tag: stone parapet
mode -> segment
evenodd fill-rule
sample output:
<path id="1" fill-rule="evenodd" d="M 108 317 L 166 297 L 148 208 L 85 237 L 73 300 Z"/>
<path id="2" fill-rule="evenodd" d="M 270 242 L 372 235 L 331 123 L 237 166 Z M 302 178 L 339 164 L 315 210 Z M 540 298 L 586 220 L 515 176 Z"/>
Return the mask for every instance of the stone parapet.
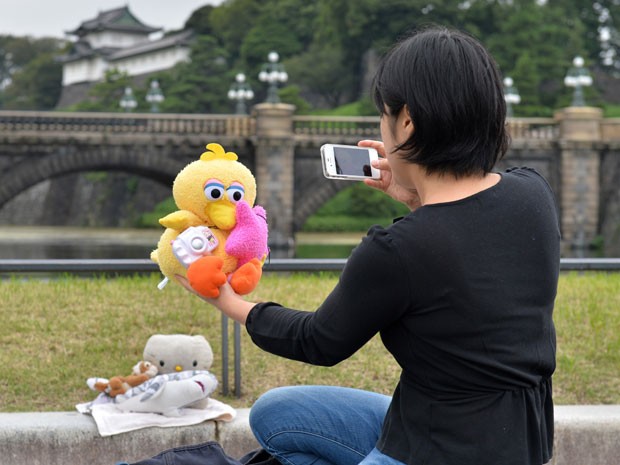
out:
<path id="1" fill-rule="evenodd" d="M 120 461 L 132 462 L 153 456 L 162 451 L 174 447 L 211 441 L 219 442 L 230 456 L 237 458 L 258 447 L 249 427 L 249 409 L 238 409 L 236 418 L 230 422 L 205 422 L 195 426 L 160 428 L 147 428 L 108 437 L 101 437 L 93 419 L 89 416 L 74 412 L 18 413 L 0 413 L 0 463 L 10 465 L 61 465 L 69 464 L 112 465 Z M 620 405 L 555 406 L 555 429 L 554 456 L 549 465 L 617 465 L 620 454 Z"/>

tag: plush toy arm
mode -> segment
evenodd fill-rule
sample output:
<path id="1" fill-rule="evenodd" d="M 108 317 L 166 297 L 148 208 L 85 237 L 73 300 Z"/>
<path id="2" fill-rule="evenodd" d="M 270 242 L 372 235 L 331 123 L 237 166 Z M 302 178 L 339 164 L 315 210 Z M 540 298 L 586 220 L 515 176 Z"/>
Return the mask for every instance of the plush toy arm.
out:
<path id="1" fill-rule="evenodd" d="M 190 211 L 186 210 L 180 210 L 172 213 L 160 219 L 159 218 L 159 223 L 164 227 L 173 229 L 181 231 L 186 229 L 191 226 L 197 226 L 203 224 L 203 222 L 197 215 Z"/>
<path id="2" fill-rule="evenodd" d="M 119 410 L 150 413 L 158 413 L 168 416 L 179 416 L 181 413 L 180 409 L 194 402 L 207 398 L 217 388 L 217 381 L 214 375 L 206 371 L 199 372 L 182 372 L 178 374 L 192 375 L 190 377 L 170 375 L 161 375 L 151 380 L 140 387 L 134 389 L 130 396 L 122 395 L 116 397 L 115 404 Z"/>
<path id="3" fill-rule="evenodd" d="M 235 292 L 241 295 L 246 295 L 253 291 L 257 285 L 262 275 L 262 262 L 255 258 L 254 258 L 237 269 L 230 277 L 230 284 Z"/>
<path id="4" fill-rule="evenodd" d="M 93 377 L 87 379 L 86 383 L 89 388 L 94 391 L 105 392 L 106 388 L 107 388 L 109 383 L 109 379 L 105 378 L 97 377 Z"/>

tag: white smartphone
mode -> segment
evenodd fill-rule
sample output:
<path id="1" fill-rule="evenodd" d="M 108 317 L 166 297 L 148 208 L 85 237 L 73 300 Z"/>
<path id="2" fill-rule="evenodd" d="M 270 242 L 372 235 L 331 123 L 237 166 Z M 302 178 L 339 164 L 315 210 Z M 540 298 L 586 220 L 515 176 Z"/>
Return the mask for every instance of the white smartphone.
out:
<path id="1" fill-rule="evenodd" d="M 344 145 L 332 144 L 326 144 L 320 147 L 324 176 L 331 179 L 349 180 L 380 179 L 380 171 L 371 165 L 371 161 L 378 159 L 378 154 L 376 150 L 372 148 Z"/>

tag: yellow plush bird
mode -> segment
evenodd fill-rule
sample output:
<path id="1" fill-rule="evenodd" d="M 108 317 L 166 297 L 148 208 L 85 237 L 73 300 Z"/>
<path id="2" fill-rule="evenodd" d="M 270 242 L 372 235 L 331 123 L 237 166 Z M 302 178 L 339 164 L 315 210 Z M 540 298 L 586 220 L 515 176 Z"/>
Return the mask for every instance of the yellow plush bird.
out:
<path id="1" fill-rule="evenodd" d="M 234 152 L 226 152 L 220 144 L 211 143 L 198 160 L 191 163 L 180 171 L 173 184 L 173 196 L 178 210 L 158 220 L 166 229 L 160 238 L 157 248 L 151 254 L 151 259 L 157 263 L 165 277 L 159 287 L 163 288 L 166 283 L 179 277 L 186 277 L 191 285 L 198 293 L 207 297 L 218 297 L 220 288 L 227 280 L 238 294 L 247 294 L 255 288 L 262 274 L 262 265 L 268 253 L 267 239 L 268 234 L 265 209 L 254 203 L 256 196 L 256 181 L 250 170 L 239 161 Z"/>

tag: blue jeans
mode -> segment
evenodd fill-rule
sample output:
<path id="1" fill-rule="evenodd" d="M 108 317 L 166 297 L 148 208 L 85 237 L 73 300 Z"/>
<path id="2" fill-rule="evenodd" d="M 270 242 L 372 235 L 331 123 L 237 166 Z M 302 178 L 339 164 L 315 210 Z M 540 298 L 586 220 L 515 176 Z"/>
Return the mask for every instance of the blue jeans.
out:
<path id="1" fill-rule="evenodd" d="M 375 448 L 391 398 L 384 395 L 349 388 L 326 386 L 296 386 L 277 388 L 267 392 L 256 401 L 250 412 L 250 426 L 260 445 L 285 465 L 403 465 L 402 463 L 383 454 Z"/>

